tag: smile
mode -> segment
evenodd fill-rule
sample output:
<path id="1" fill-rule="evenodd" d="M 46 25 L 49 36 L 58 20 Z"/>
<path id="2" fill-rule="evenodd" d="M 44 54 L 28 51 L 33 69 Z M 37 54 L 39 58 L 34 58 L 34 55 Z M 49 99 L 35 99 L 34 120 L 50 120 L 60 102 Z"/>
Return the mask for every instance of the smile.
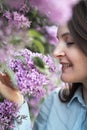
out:
<path id="1" fill-rule="evenodd" d="M 62 70 L 63 72 L 67 69 L 72 67 L 72 64 L 68 63 L 62 63 Z"/>
<path id="2" fill-rule="evenodd" d="M 72 65 L 68 64 L 64 64 L 61 66 L 66 67 L 70 67 Z"/>

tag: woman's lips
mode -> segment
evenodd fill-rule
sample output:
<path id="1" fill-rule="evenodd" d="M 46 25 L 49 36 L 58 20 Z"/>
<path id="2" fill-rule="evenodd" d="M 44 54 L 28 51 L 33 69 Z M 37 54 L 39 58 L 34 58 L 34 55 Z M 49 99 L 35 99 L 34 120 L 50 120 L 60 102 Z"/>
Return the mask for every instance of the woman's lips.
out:
<path id="1" fill-rule="evenodd" d="M 66 63 L 62 62 L 60 64 L 62 65 L 62 69 L 63 73 L 66 69 L 68 69 L 72 67 L 72 64 L 70 63 Z"/>

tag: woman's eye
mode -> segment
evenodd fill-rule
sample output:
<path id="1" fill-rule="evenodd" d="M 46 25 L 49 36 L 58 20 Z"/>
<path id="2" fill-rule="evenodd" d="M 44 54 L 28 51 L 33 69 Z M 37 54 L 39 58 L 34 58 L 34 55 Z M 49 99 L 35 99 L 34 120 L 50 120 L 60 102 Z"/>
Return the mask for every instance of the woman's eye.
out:
<path id="1" fill-rule="evenodd" d="M 73 42 L 67 42 L 66 44 L 67 46 L 71 46 L 75 43 Z"/>

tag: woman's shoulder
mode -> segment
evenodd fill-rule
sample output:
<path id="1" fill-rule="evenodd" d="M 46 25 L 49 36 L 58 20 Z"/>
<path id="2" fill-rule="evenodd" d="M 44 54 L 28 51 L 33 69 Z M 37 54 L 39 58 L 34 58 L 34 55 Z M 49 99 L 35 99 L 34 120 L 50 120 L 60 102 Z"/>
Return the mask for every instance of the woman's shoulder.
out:
<path id="1" fill-rule="evenodd" d="M 66 116 L 64 119 L 64 115 L 67 116 L 65 111 L 66 107 L 65 103 L 62 103 L 60 100 L 58 95 L 61 88 L 60 87 L 52 91 L 50 95 L 46 98 L 42 105 L 41 105 L 39 113 L 34 123 L 34 125 L 33 130 L 37 130 L 38 127 L 39 129 L 40 130 L 47 130 L 49 126 L 49 129 L 50 130 L 52 129 L 53 130 L 55 129 L 53 128 L 54 129 L 50 128 L 50 124 L 52 126 L 54 126 L 54 122 L 55 124 L 56 129 L 55 127 L 56 130 L 59 126 L 60 125 L 60 128 L 62 128 L 64 127 L 61 127 L 62 125 L 61 119 L 62 121 L 62 119 L 66 120 Z"/>
<path id="2" fill-rule="evenodd" d="M 55 129 L 63 130 L 67 130 L 68 128 L 71 129 L 78 114 L 78 110 L 79 106 L 77 108 L 76 103 L 77 102 L 72 102 L 72 103 L 69 107 L 68 105 L 70 104 L 62 102 L 59 97 L 60 88 L 61 89 L 63 88 L 59 87 L 58 88 L 52 91 L 50 95 L 46 98 L 42 105 L 41 105 L 39 113 L 35 121 L 34 125 L 33 130 L 57 130 Z M 70 119 L 72 121 L 69 124 L 67 123 Z M 55 128 L 54 126 L 55 123 Z"/>

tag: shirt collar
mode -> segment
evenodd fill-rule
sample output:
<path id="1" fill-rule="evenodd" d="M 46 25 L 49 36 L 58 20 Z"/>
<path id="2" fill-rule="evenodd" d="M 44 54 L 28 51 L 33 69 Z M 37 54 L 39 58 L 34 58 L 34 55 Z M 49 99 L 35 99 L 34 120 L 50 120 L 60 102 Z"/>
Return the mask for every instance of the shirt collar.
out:
<path id="1" fill-rule="evenodd" d="M 86 105 L 83 99 L 82 92 L 82 86 L 80 86 L 76 91 L 72 98 L 71 99 L 68 103 L 67 106 L 69 107 L 73 102 L 73 101 L 77 100 L 83 107 L 87 108 L 87 103 Z"/>

